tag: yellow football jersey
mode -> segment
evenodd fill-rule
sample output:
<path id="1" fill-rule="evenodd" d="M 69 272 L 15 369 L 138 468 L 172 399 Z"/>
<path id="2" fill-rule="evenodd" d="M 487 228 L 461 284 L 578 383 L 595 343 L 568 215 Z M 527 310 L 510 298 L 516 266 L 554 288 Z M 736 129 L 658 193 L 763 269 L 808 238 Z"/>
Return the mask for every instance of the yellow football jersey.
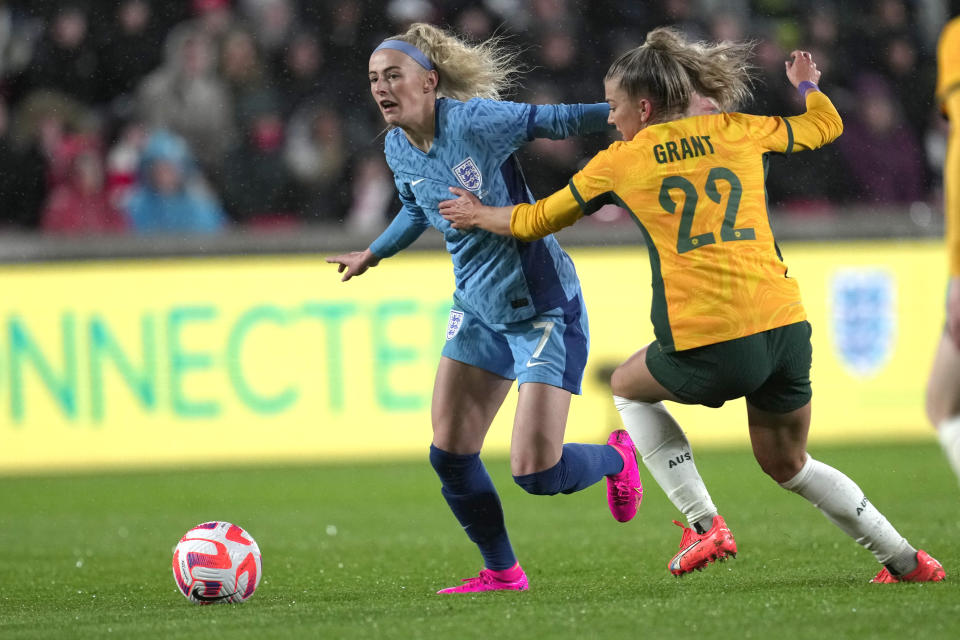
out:
<path id="1" fill-rule="evenodd" d="M 950 276 L 960 276 L 960 133 L 957 128 L 960 127 L 960 17 L 950 20 L 942 30 L 937 49 L 938 62 L 937 97 L 941 109 L 951 123 L 944 169 L 945 213 L 949 267 Z"/>
<path id="2" fill-rule="evenodd" d="M 651 317 L 660 347 L 666 351 L 683 350 L 743 337 L 806 319 L 797 282 L 788 276 L 768 220 L 765 181 L 767 152 L 789 152 L 820 147 L 840 136 L 843 121 L 826 95 L 814 91 L 807 94 L 807 113 L 793 117 L 767 117 L 737 113 L 697 116 L 648 127 L 627 142 L 617 142 L 596 156 L 570 180 L 568 187 L 532 205 L 517 205 L 511 215 L 511 230 L 516 237 L 529 240 L 555 231 L 611 202 L 629 210 L 647 242 L 652 269 L 653 299 Z"/>
<path id="3" fill-rule="evenodd" d="M 943 111 L 947 113 L 945 104 L 949 95 L 960 88 L 960 17 L 955 17 L 946 24 L 942 30 L 938 43 L 937 50 L 938 66 L 936 95 Z"/>

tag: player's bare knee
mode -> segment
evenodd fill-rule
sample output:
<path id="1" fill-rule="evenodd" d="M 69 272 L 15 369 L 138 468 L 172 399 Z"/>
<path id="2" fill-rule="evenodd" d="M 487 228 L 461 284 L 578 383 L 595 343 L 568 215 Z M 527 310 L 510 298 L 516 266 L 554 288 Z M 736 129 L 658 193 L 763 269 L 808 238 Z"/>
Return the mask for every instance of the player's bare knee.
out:
<path id="1" fill-rule="evenodd" d="M 757 460 L 762 470 L 775 481 L 779 483 L 784 483 L 797 476 L 803 467 L 806 460 L 806 453 L 801 451 L 799 455 L 792 455 L 761 457 L 757 455 Z"/>
<path id="2" fill-rule="evenodd" d="M 451 430 L 442 428 L 438 428 L 435 424 L 434 428 L 432 444 L 444 451 L 453 451 L 455 447 L 455 440 L 452 436 L 453 434 Z"/>
<path id="3" fill-rule="evenodd" d="M 925 408 L 927 417 L 931 425 L 937 427 L 945 421 L 949 419 L 960 415 L 960 392 L 941 388 L 936 381 L 931 380 L 927 390 Z"/>
<path id="4" fill-rule="evenodd" d="M 938 387 L 938 382 L 931 376 L 927 385 L 925 397 L 925 410 L 928 421 L 934 426 L 938 425 L 946 417 Z"/>
<path id="5" fill-rule="evenodd" d="M 649 399 L 638 393 L 636 386 L 630 382 L 628 374 L 622 365 L 611 374 L 610 383 L 611 390 L 613 395 L 636 401 L 645 402 Z"/>
<path id="6" fill-rule="evenodd" d="M 943 420 L 944 418 L 943 412 L 933 403 L 932 403 L 928 397 L 925 407 L 926 416 L 928 420 L 928 422 L 936 428 Z"/>
<path id="7" fill-rule="evenodd" d="M 512 454 L 510 464 L 511 472 L 514 477 L 526 475 L 535 472 L 537 469 L 533 458 L 517 457 Z"/>
<path id="8" fill-rule="evenodd" d="M 622 397 L 629 398 L 629 393 L 626 389 L 622 379 L 623 375 L 619 367 L 612 372 L 610 379 L 610 385 L 613 395 Z"/>

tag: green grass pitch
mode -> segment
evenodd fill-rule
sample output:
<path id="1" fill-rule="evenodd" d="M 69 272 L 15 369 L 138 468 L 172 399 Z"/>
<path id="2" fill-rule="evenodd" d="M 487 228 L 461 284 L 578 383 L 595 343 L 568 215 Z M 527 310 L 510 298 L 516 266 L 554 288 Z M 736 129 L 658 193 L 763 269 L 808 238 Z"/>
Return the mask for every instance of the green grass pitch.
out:
<path id="1" fill-rule="evenodd" d="M 804 500 L 783 490 L 761 473 L 747 450 L 700 449 L 697 463 L 739 544 L 739 557 L 677 580 L 665 568 L 681 537 L 671 520 L 679 516 L 646 473 L 646 496 L 635 521 L 617 524 L 607 511 L 604 482 L 573 496 L 529 497 L 512 483 L 505 460 L 487 461 L 501 493 L 514 546 L 531 580 L 531 591 L 440 597 L 433 592 L 476 573 L 482 562 L 443 502 L 428 460 L 407 462 L 0 478 L 0 638 L 18 638 L 554 638 L 960 638 L 960 490 L 939 449 L 930 442 L 893 445 L 812 446 L 812 455 L 845 471 L 913 544 L 927 550 L 945 565 L 948 580 L 939 584 L 868 585 L 878 567 L 870 554 L 845 536 Z M 181 535 L 194 524 L 217 518 L 242 525 L 257 539 L 263 554 L 263 581 L 247 604 L 201 607 L 192 605 L 178 592 L 171 574 L 171 551 Z"/>

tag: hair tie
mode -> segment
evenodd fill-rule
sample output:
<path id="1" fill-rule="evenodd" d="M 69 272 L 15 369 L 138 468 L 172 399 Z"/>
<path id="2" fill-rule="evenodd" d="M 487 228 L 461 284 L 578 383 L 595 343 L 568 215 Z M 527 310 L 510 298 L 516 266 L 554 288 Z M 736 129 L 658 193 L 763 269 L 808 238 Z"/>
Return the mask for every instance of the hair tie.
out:
<path id="1" fill-rule="evenodd" d="M 422 67 L 427 70 L 434 70 L 434 66 L 426 55 L 418 48 L 411 44 L 401 40 L 389 39 L 382 42 L 373 52 L 383 49 L 390 49 L 397 50 L 407 55 L 415 61 Z"/>

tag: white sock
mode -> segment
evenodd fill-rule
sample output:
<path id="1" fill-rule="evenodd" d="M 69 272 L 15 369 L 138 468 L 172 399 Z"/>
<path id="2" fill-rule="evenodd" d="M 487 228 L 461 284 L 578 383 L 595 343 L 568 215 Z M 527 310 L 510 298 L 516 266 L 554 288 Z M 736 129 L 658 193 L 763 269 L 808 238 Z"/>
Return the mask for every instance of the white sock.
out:
<path id="1" fill-rule="evenodd" d="M 629 400 L 618 396 L 613 396 L 615 405 L 619 412 L 625 427 L 638 450 L 645 466 L 673 504 L 683 513 L 691 527 L 698 523 L 707 531 L 710 527 L 710 521 L 718 512 L 695 465 L 689 443 L 680 426 L 669 413 L 661 401 L 653 404 Z"/>
<path id="2" fill-rule="evenodd" d="M 796 476 L 780 485 L 784 488 L 801 495 L 822 511 L 828 519 L 872 553 L 881 564 L 891 565 L 898 574 L 906 573 L 916 567 L 916 550 L 895 529 L 881 513 L 869 502 L 860 488 L 849 478 L 839 471 L 808 456 L 805 464 Z"/>
<path id="3" fill-rule="evenodd" d="M 938 438 L 949 462 L 954 472 L 960 482 L 960 416 L 954 416 L 941 422 L 938 426 Z"/>

